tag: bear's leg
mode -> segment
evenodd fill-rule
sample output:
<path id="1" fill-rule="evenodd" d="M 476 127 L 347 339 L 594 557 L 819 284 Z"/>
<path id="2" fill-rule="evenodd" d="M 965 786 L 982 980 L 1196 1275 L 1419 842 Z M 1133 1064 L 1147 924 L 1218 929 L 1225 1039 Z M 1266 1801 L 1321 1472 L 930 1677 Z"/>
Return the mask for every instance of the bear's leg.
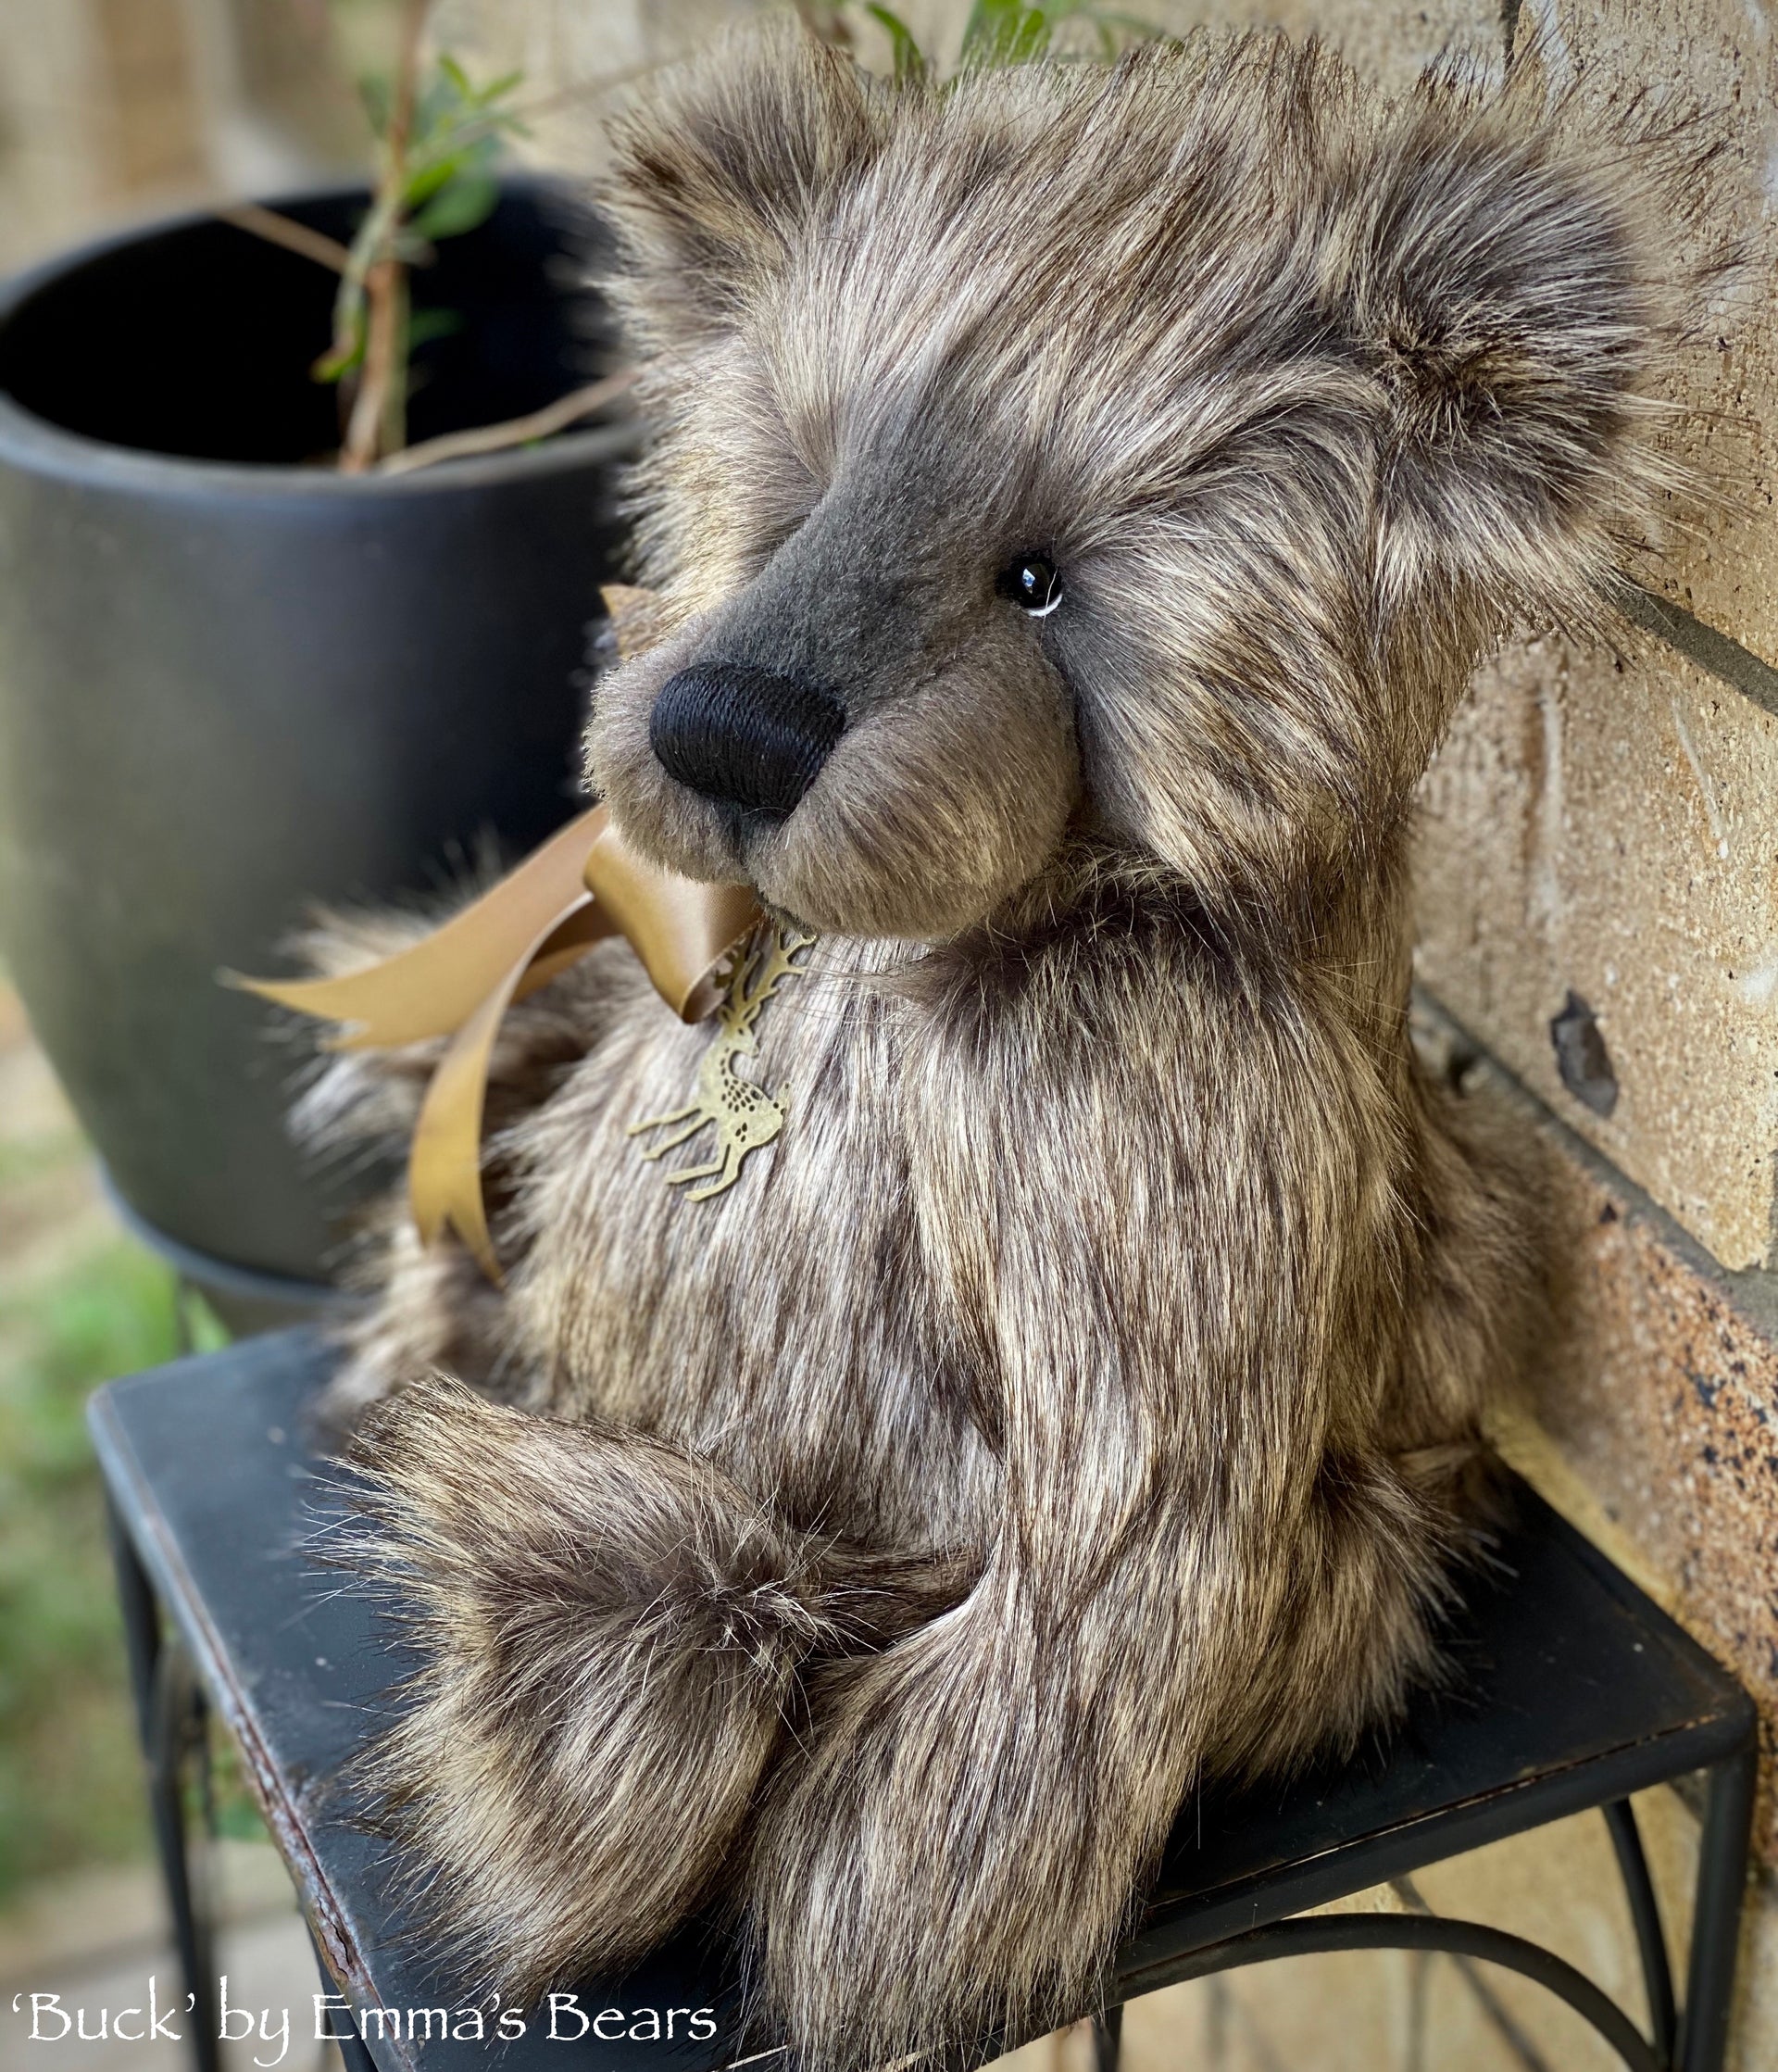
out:
<path id="1" fill-rule="evenodd" d="M 415 1702 L 376 1748 L 368 1774 L 425 1878 L 426 1902 L 470 1991 L 492 1988 L 527 1997 L 589 1966 L 620 1967 L 658 1941 L 703 1898 L 778 1743 L 800 1663 L 826 1632 L 813 1550 L 718 1470 L 653 1438 L 607 1427 L 557 1423 L 487 1403 L 452 1382 L 421 1381 L 371 1411 L 347 1459 L 369 1481 L 364 1535 L 344 1558 L 394 1586 L 413 1613 L 427 1666 L 410 1694 Z"/>
<path id="2" fill-rule="evenodd" d="M 751 1836 L 747 1897 L 760 1996 L 788 2030 L 797 2063 L 827 2072 L 886 2064 L 906 2053 L 1017 2042 L 1099 2004 L 1108 1964 L 1183 1798 L 1204 1768 L 1241 1767 L 1266 1749 L 1268 1721 L 1283 1725 L 1293 1755 L 1386 1710 L 1409 1665 L 1426 1661 L 1425 1601 L 1435 1586 L 1425 1520 L 1412 1496 L 1385 1469 L 1360 1499 L 1343 1489 L 1336 1516 L 1324 1515 L 1324 1497 L 1244 1518 L 1162 1495 L 1071 1544 L 1009 1531 L 963 1603 L 870 1660 L 838 1661 L 809 1672 L 808 1747 L 776 1770 Z M 1053 1512 L 1086 1525 L 1058 1484 Z"/>

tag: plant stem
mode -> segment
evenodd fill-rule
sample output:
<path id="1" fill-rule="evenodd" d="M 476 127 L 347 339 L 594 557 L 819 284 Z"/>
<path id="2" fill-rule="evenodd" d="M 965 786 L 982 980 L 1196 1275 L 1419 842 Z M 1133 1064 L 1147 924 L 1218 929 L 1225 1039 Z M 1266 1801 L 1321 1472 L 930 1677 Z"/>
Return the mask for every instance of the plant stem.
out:
<path id="1" fill-rule="evenodd" d="M 434 438 L 393 453 L 379 463 L 378 473 L 403 474 L 449 460 L 498 451 L 537 441 L 565 430 L 593 413 L 631 387 L 639 377 L 640 369 L 624 369 L 577 390 L 535 412 L 512 420 Z"/>
<path id="2" fill-rule="evenodd" d="M 400 446 L 405 420 L 407 374 L 407 271 L 394 246 L 401 226 L 408 174 L 407 158 L 417 99 L 421 42 L 433 0 L 406 0 L 394 86 L 372 218 L 377 223 L 376 243 L 363 279 L 367 308 L 364 358 L 338 465 L 344 473 L 364 472 L 382 454 Z"/>
<path id="3" fill-rule="evenodd" d="M 398 262 L 390 257 L 375 263 L 365 280 L 368 308 L 364 360 L 353 400 L 339 465 L 343 473 L 360 473 L 370 468 L 383 449 L 392 372 L 400 356 L 397 336 L 401 299 L 397 292 Z"/>
<path id="4" fill-rule="evenodd" d="M 219 208 L 217 212 L 220 220 L 343 274 L 350 265 L 351 254 L 345 245 L 280 213 L 249 202 Z"/>

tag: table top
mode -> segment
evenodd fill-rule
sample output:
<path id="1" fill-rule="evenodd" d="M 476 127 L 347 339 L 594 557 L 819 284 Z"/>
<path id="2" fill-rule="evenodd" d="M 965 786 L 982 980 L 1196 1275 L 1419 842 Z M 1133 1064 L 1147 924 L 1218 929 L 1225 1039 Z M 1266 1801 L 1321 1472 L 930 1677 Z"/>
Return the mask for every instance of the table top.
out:
<path id="1" fill-rule="evenodd" d="M 1446 1856 L 1722 1759 L 1749 1742 L 1754 1712 L 1740 1687 L 1583 1538 L 1519 1483 L 1494 1572 L 1471 1579 L 1446 1648 L 1459 1674 L 1450 1692 L 1419 1697 L 1402 1728 L 1343 1768 L 1237 1795 L 1209 1791 L 1182 1810 L 1146 1917 L 1120 1960 L 1121 1986 L 1140 1992 L 1146 1968 Z M 392 1689 L 415 1666 L 389 1615 L 319 1563 L 313 1539 L 340 1508 L 340 1474 L 310 1450 L 307 1407 L 327 1373 L 329 1355 L 311 1334 L 286 1331 L 108 1385 L 94 1398 L 91 1427 L 119 1513 L 240 1749 L 330 1965 L 357 2007 L 459 2010 L 419 1937 L 387 1899 L 385 1847 L 356 1821 L 339 1768 L 392 1710 Z M 574 1990 L 588 2017 L 616 2009 L 582 2039 L 565 2009 L 550 2040 L 547 2011 L 524 2010 L 525 2034 L 495 2053 L 516 2072 L 534 2057 L 562 2072 L 624 2072 L 636 2064 L 699 2072 L 735 2062 L 732 1977 L 719 1936 L 695 1926 L 620 1980 L 587 1980 Z M 368 2038 L 380 2065 L 450 2072 L 490 2056 L 489 2044 L 436 2035 Z M 672 2040 L 650 2034 L 648 2010 L 675 2013 Z"/>

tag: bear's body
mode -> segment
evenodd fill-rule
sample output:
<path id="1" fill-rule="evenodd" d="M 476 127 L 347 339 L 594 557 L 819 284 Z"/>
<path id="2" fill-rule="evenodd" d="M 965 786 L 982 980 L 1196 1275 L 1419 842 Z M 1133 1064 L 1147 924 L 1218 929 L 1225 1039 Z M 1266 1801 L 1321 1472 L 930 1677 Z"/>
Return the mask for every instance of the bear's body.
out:
<path id="1" fill-rule="evenodd" d="M 337 1400 L 361 1411 L 385 1563 L 422 1608 L 432 1665 L 379 1770 L 464 1958 L 511 1990 L 625 1961 L 718 1895 L 742 1909 L 765 2002 L 811 2065 L 850 2066 L 1082 2013 L 1181 1801 L 1202 1777 L 1291 1764 L 1387 1720 L 1434 1660 L 1434 1615 L 1463 1538 L 1484 1390 L 1509 1367 L 1522 1308 L 1517 1211 L 1411 1061 L 1405 866 L 1411 792 L 1483 643 L 1513 609 L 1581 611 L 1642 523 L 1654 478 L 1630 441 L 1660 329 L 1644 284 L 1660 247 L 1625 130 L 1566 154 L 1541 103 L 1433 86 L 1405 109 L 1369 106 L 1332 59 L 1264 41 L 890 93 L 815 46 L 773 34 L 664 91 L 622 136 L 614 197 L 660 438 L 642 471 L 644 575 L 659 595 L 657 639 L 598 688 L 593 773 L 630 840 L 688 874 L 742 879 L 820 937 L 762 1013 L 743 1075 L 786 1101 L 783 1134 L 708 1200 L 667 1183 L 711 1137 L 651 1164 L 632 1126 L 689 1102 L 712 1031 L 682 1027 L 613 945 L 512 1011 L 494 1063 L 487 1175 L 509 1283 L 495 1291 L 453 1246 L 422 1251 L 394 1210 Z M 333 1138 L 409 1125 L 427 1058 L 339 1062 L 309 1106 Z M 393 936 L 343 923 L 319 956 L 339 970 Z M 1040 616 L 1001 577 L 1058 573 L 1061 604 Z M 763 682 L 789 701 L 735 732 L 733 699 Z M 788 814 L 748 791 L 759 771 L 803 787 Z M 808 712 L 839 714 L 837 743 L 812 748 Z M 670 682 L 691 733 L 662 735 Z"/>

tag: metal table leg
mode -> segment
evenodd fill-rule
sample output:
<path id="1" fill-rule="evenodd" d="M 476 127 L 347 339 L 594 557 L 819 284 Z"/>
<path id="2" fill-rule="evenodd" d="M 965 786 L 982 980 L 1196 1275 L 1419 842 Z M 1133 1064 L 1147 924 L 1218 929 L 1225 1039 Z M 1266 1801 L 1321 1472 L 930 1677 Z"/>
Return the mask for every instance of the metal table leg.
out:
<path id="1" fill-rule="evenodd" d="M 1121 2003 L 1104 2009 L 1093 2017 L 1092 2026 L 1095 2064 L 1095 2072 L 1119 2072 L 1121 2057 L 1123 2008 Z"/>
<path id="2" fill-rule="evenodd" d="M 1649 2010 L 1652 2041 L 1663 2066 L 1675 2064 L 1677 2050 L 1677 2016 L 1668 1950 L 1658 1904 L 1633 1809 L 1628 1799 L 1609 1802 L 1603 1809 L 1615 1851 L 1636 1939 Z"/>
<path id="3" fill-rule="evenodd" d="M 1287 1954 L 1376 1948 L 1434 1950 L 1503 1965 L 1534 1980 L 1567 2003 L 1610 2045 L 1632 2072 L 1722 2072 L 1725 2061 L 1757 1773 L 1757 1749 L 1751 1745 L 1709 1771 L 1709 1800 L 1702 1836 L 1685 2006 L 1676 2018 L 1665 1939 L 1640 1837 L 1627 1800 L 1605 1807 L 1635 1928 L 1650 2008 L 1653 2040 L 1643 2040 L 1626 2015 L 1593 1983 L 1549 1952 L 1501 1930 L 1426 1915 L 1297 1916 L 1153 1966 L 1123 1980 L 1127 1997 Z M 1116 2072 L 1119 2009 L 1109 2009 L 1094 2020 L 1098 2072 Z"/>
<path id="4" fill-rule="evenodd" d="M 147 1767 L 153 1825 L 190 2012 L 189 2038 L 197 2072 L 219 2072 L 215 1971 L 209 1917 L 194 1878 L 185 1822 L 184 1786 L 187 1761 L 201 1749 L 205 1716 L 202 1698 L 182 1651 L 164 1640 L 157 1601 L 125 1526 L 107 1497 L 107 1524 L 116 1570 L 139 1734 Z"/>
<path id="5" fill-rule="evenodd" d="M 1436 1916 L 1356 1914 L 1288 1918 L 1149 1967 L 1123 1980 L 1127 1999 L 1169 1985 L 1289 1955 L 1358 1950 L 1390 1949 L 1437 1951 L 1496 1965 L 1527 1977 L 1567 2003 L 1614 2050 L 1628 2072 L 1668 2072 L 1664 2062 L 1620 2008 L 1596 1985 L 1554 1953 L 1520 1937 L 1479 1924 Z M 1720 2062 L 1686 2068 L 1684 2072 L 1719 2072 Z"/>
<path id="6" fill-rule="evenodd" d="M 335 2030 L 334 2041 L 339 2050 L 346 2072 L 380 2072 L 374 2058 L 350 2014 L 344 2015 L 344 2028 L 340 2029 L 341 2011 L 334 2009 L 328 2026 Z M 310 1939 L 324 1993 L 336 1994 L 341 1990 L 321 1955 L 311 1927 Z"/>
<path id="7" fill-rule="evenodd" d="M 1720 2072 L 1725 2061 L 1741 1914 L 1747 1878 L 1758 1751 L 1753 1745 L 1709 1772 L 1709 1796 L 1701 1842 L 1686 1997 L 1680 2021 L 1676 2063 L 1681 2072 Z"/>

